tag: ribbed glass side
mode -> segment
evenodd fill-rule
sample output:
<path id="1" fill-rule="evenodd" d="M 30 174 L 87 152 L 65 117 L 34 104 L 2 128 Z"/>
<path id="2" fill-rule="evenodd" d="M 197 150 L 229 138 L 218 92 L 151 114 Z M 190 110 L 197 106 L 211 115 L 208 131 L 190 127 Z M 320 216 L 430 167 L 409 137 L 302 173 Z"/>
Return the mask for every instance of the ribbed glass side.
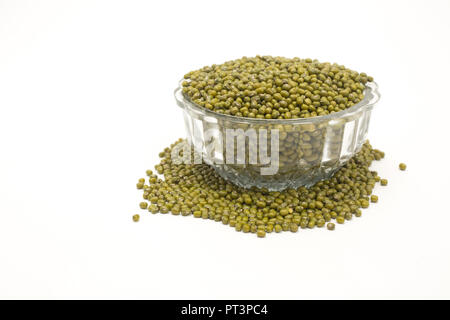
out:
<path id="1" fill-rule="evenodd" d="M 359 151 L 366 140 L 372 107 L 377 102 L 379 95 L 374 84 L 366 93 L 366 101 L 343 112 L 341 117 L 338 113 L 329 116 L 304 119 L 269 121 L 256 121 L 206 112 L 186 100 L 176 91 L 177 102 L 182 107 L 188 140 L 202 157 L 205 162 L 213 166 L 221 177 L 243 187 L 264 187 L 270 190 L 281 190 L 289 187 L 294 188 L 304 185 L 308 186 L 331 176 L 355 154 Z"/>

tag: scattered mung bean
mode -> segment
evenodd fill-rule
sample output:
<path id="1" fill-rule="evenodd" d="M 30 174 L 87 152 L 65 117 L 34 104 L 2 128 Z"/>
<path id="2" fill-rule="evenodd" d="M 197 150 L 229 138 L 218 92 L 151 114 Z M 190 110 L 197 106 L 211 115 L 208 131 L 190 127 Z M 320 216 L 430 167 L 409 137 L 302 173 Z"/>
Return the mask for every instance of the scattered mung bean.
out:
<path id="1" fill-rule="evenodd" d="M 335 224 L 329 221 L 335 220 L 339 224 L 343 224 L 354 216 L 361 217 L 361 208 L 369 207 L 369 200 L 373 202 L 378 196 L 371 195 L 376 183 L 382 183 L 383 179 L 377 179 L 377 172 L 368 170 L 373 160 L 381 159 L 381 151 L 373 149 L 367 141 L 360 151 L 329 179 L 319 182 L 308 188 L 302 187 L 275 192 L 257 188 L 245 189 L 223 179 L 208 164 L 175 164 L 171 158 L 171 151 L 179 143 L 185 142 L 181 139 L 162 152 L 160 164 L 154 167 L 165 177 L 161 179 L 148 170 L 148 185 L 139 180 L 148 202 L 141 203 L 140 207 L 152 213 L 171 213 L 184 216 L 191 215 L 195 217 L 217 221 L 246 233 L 254 233 L 259 237 L 265 237 L 267 233 L 287 231 L 297 232 L 299 228 L 320 228 L 326 226 L 328 230 L 334 230 Z M 139 215 L 133 215 L 133 221 L 139 221 Z"/>

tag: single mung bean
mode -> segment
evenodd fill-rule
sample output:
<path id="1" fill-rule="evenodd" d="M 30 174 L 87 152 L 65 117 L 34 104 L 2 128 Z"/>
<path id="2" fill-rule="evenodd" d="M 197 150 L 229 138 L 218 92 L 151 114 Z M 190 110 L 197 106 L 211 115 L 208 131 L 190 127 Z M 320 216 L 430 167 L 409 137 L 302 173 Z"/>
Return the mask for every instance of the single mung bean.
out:
<path id="1" fill-rule="evenodd" d="M 309 220 L 308 226 L 307 224 L 308 228 L 312 228 L 311 229 L 315 227 L 316 223 L 315 220 L 311 220 L 310 222 Z"/>
<path id="2" fill-rule="evenodd" d="M 318 220 L 316 225 L 320 228 L 324 226 L 326 222 L 324 219 L 319 219 L 321 220 Z"/>
<path id="3" fill-rule="evenodd" d="M 361 205 L 361 207 L 364 208 L 368 208 L 369 206 L 369 201 L 365 200 L 367 199 L 362 199 L 361 201 L 360 199 Z"/>
<path id="4" fill-rule="evenodd" d="M 197 218 L 201 218 L 202 214 L 201 211 L 194 211 L 193 214 L 194 217 Z"/>
<path id="5" fill-rule="evenodd" d="M 163 206 L 160 208 L 160 213 L 165 214 L 166 214 L 170 211 L 169 210 L 167 207 Z"/>
<path id="6" fill-rule="evenodd" d="M 264 238 L 266 236 L 266 232 L 263 230 L 257 230 L 257 236 L 260 238 Z"/>
<path id="7" fill-rule="evenodd" d="M 141 209 L 147 209 L 148 205 L 148 203 L 146 202 L 140 202 L 139 206 L 140 206 Z"/>
<path id="8" fill-rule="evenodd" d="M 290 231 L 295 233 L 296 232 L 298 231 L 298 225 L 294 223 L 291 223 L 290 226 Z"/>
<path id="9" fill-rule="evenodd" d="M 339 216 L 336 218 L 336 222 L 339 224 L 344 224 L 345 222 L 345 218 L 343 216 Z"/>

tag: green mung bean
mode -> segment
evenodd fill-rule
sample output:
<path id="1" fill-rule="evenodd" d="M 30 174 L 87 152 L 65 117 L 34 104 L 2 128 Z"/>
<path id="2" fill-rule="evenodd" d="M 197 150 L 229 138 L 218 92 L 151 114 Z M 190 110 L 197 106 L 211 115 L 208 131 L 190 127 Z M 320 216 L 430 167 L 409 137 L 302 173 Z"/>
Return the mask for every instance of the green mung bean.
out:
<path id="1" fill-rule="evenodd" d="M 147 209 L 148 203 L 146 202 L 141 202 L 139 205 L 141 209 Z"/>

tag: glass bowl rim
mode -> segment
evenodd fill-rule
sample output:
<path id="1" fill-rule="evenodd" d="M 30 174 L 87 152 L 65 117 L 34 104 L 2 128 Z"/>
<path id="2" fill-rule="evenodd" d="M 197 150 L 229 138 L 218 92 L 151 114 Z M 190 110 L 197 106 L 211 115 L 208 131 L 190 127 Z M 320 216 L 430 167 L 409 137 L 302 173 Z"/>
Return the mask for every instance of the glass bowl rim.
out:
<path id="1" fill-rule="evenodd" d="M 194 103 L 182 92 L 182 83 L 184 79 L 180 80 L 179 85 L 174 91 L 174 95 L 178 106 L 184 109 L 187 105 L 188 106 L 197 112 L 206 116 L 210 116 L 218 119 L 230 121 L 232 122 L 260 124 L 306 124 L 332 120 L 336 120 L 354 115 L 363 109 L 367 110 L 372 108 L 379 100 L 381 96 L 378 90 L 378 86 L 376 82 L 367 82 L 364 92 L 364 98 L 358 103 L 344 110 L 326 115 L 307 118 L 279 119 L 264 119 L 243 117 L 224 114 L 209 110 Z"/>

